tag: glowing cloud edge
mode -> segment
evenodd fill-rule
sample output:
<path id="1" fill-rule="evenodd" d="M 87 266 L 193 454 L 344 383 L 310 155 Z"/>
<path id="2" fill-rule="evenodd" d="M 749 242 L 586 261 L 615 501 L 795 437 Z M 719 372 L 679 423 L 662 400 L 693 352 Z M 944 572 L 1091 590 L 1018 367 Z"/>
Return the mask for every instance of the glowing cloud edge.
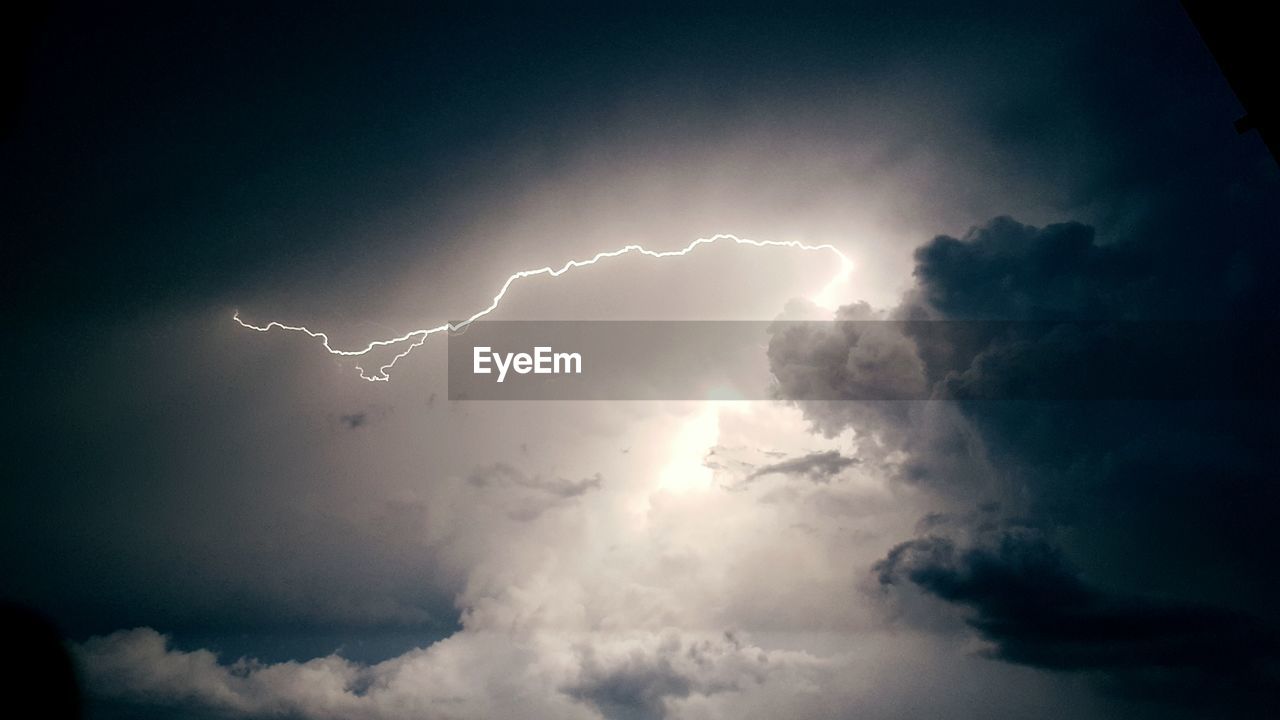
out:
<path id="1" fill-rule="evenodd" d="M 376 349 L 412 341 L 405 349 L 371 375 L 360 365 L 354 366 L 363 380 L 374 382 L 385 382 L 390 380 L 389 370 L 399 361 L 425 342 L 431 335 L 460 329 L 496 310 L 512 284 L 520 279 L 542 275 L 557 277 L 575 268 L 593 265 L 602 260 L 635 253 L 659 259 L 686 255 L 698 247 L 722 241 L 731 241 L 736 244 L 757 247 L 780 247 L 811 251 L 830 251 L 841 260 L 840 270 L 817 296 L 819 304 L 827 299 L 834 286 L 846 280 L 853 269 L 853 262 L 832 244 L 811 245 L 797 241 L 752 240 L 729 234 L 717 234 L 709 237 L 698 238 L 680 250 L 654 251 L 637 244 L 629 244 L 615 250 L 599 252 L 587 260 L 569 260 L 557 270 L 550 266 L 520 271 L 510 275 L 487 307 L 456 324 L 447 322 L 433 327 L 415 330 L 394 338 L 372 341 L 359 350 L 343 350 L 332 347 L 326 333 L 313 331 L 304 326 L 290 326 L 274 320 L 263 326 L 250 324 L 241 319 L 238 310 L 233 313 L 233 320 L 244 328 L 261 332 L 268 332 L 275 329 L 302 333 L 321 340 L 326 351 L 332 355 L 347 357 L 361 357 Z"/>

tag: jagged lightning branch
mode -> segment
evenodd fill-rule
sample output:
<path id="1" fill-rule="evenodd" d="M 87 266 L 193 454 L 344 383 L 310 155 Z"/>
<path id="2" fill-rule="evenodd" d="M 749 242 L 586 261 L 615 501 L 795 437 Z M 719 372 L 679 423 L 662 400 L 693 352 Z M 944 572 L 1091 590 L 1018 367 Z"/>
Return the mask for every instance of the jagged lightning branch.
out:
<path id="1" fill-rule="evenodd" d="M 680 250 L 666 251 L 653 251 L 636 244 L 630 244 L 616 250 L 598 253 L 587 260 L 570 260 L 556 270 L 550 266 L 517 272 L 509 276 L 489 305 L 466 319 L 455 324 L 447 322 L 434 327 L 411 331 L 398 337 L 370 342 L 363 348 L 356 350 L 343 350 L 332 347 L 327 334 L 310 330 L 304 326 L 290 326 L 274 320 L 262 327 L 241 320 L 238 309 L 232 319 L 245 328 L 265 333 L 276 328 L 288 331 L 299 332 L 321 340 L 325 349 L 332 355 L 348 357 L 361 357 L 378 348 L 412 341 L 405 349 L 371 375 L 367 375 L 360 365 L 355 366 L 362 379 L 369 381 L 390 381 L 388 371 L 399 361 L 425 342 L 432 335 L 448 331 L 457 331 L 496 310 L 512 284 L 520 279 L 542 275 L 557 277 L 575 268 L 593 265 L 602 260 L 632 253 L 636 253 L 655 258 L 679 257 L 687 254 L 699 246 L 729 239 L 736 244 L 757 247 L 783 247 L 811 251 L 828 251 L 834 253 L 841 262 L 841 268 L 819 295 L 825 295 L 837 284 L 846 279 L 853 269 L 852 261 L 831 244 L 810 245 L 797 241 L 760 241 L 742 238 L 729 234 L 719 234 L 706 238 L 699 238 Z"/>

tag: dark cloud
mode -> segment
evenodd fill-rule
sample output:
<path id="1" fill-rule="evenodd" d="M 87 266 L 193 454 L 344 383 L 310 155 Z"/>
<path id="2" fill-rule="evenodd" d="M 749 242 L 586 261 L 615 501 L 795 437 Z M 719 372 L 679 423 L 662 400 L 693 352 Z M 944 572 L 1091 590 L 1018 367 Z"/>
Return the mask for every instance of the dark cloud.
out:
<path id="1" fill-rule="evenodd" d="M 1093 228 L 1075 222 L 1036 228 L 999 216 L 959 238 L 939 236 L 915 251 L 915 285 L 897 308 L 877 319 L 861 303 L 840 308 L 833 323 L 776 321 L 771 329 L 769 359 L 782 396 L 790 399 L 899 400 L 954 399 L 1039 400 L 1250 398 L 1280 399 L 1272 369 L 1280 358 L 1276 318 L 1234 314 L 1230 305 L 1219 305 L 1214 314 L 1172 315 L 1151 250 L 1134 242 L 1098 244 Z"/>
<path id="2" fill-rule="evenodd" d="M 337 424 L 344 429 L 353 430 L 370 427 L 376 424 L 384 422 L 394 415 L 394 406 L 379 404 L 374 404 L 363 409 L 340 413 L 336 417 Z"/>
<path id="3" fill-rule="evenodd" d="M 898 544 L 873 568 L 882 587 L 910 584 L 931 595 L 972 611 L 967 623 L 993 645 L 989 655 L 1002 661 L 1061 671 L 1093 671 L 1109 676 L 1115 686 L 1126 690 L 1159 693 L 1175 692 L 1178 699 L 1203 704 L 1253 705 L 1280 682 L 1280 635 L 1250 616 L 1208 606 L 1109 593 L 1087 582 L 1076 568 L 1038 531 L 1023 527 L 1004 527 L 968 545 L 943 536 L 932 535 Z"/>
<path id="4" fill-rule="evenodd" d="M 1039 228 L 1023 225 L 1008 217 L 998 217 L 959 238 L 939 236 L 915 251 L 915 275 L 920 302 L 905 309 L 950 319 L 1043 320 L 1100 316 L 1113 319 L 1117 307 L 1128 313 L 1142 309 L 1134 306 L 1152 269 L 1132 245 L 1098 246 L 1093 228 L 1072 221 Z"/>
<path id="5" fill-rule="evenodd" d="M 1167 259 L 1156 262 L 1150 248 L 1132 244 L 1102 247 L 1085 228 L 1070 224 L 1036 230 L 1002 218 L 960 240 L 939 237 L 918 252 L 917 290 L 898 311 L 949 319 L 977 315 L 1017 320 L 958 342 L 954 333 L 939 344 L 937 333 L 916 335 L 931 385 L 951 397 L 1018 398 L 1010 388 L 1034 388 L 1030 402 L 961 402 L 957 405 L 989 460 L 1031 504 L 1027 507 L 1039 519 L 1077 527 L 1101 565 L 1113 553 L 1145 568 L 1146 581 L 1177 588 L 1179 575 L 1211 569 L 1231 575 L 1215 581 L 1244 591 L 1212 593 L 1224 601 L 1258 607 L 1278 585 L 1263 572 L 1277 548 L 1268 531 L 1280 497 L 1269 476 L 1278 458 L 1273 447 L 1276 339 L 1274 317 L 1239 321 L 1230 298 L 1203 292 L 1205 306 L 1216 306 L 1214 320 L 1187 324 L 1153 319 L 1179 302 L 1166 296 Z M 1137 318 L 1134 324 L 1067 320 Z M 920 448 L 921 463 L 930 464 L 930 449 Z"/>
<path id="6" fill-rule="evenodd" d="M 857 458 L 847 457 L 834 450 L 810 453 L 806 455 L 762 466 L 751 473 L 748 480 L 771 474 L 780 474 L 804 477 L 814 482 L 827 483 L 845 469 L 859 462 Z"/>
<path id="7" fill-rule="evenodd" d="M 367 413 L 361 412 L 357 413 L 345 414 L 339 416 L 339 423 L 349 429 L 353 429 L 361 427 L 365 425 L 368 419 Z"/>
<path id="8" fill-rule="evenodd" d="M 1275 402 L 1276 307 L 1257 304 L 1275 293 L 1256 281 L 1231 276 L 1243 256 L 1259 262 L 1273 251 L 1244 239 L 1154 233 L 1167 219 L 1140 225 L 1106 243 L 1088 225 L 1064 223 L 1038 228 L 1000 217 L 959 237 L 940 236 L 916 250 L 915 284 L 891 313 L 884 335 L 897 331 L 929 397 L 948 403 L 871 403 L 860 391 L 894 382 L 892 370 L 858 361 L 865 334 L 832 329 L 819 338 L 776 335 L 769 354 L 784 395 L 805 398 L 808 388 L 819 384 L 850 403 L 798 402 L 817 427 L 831 434 L 848 427 L 881 434 L 909 456 L 897 469 L 900 480 L 930 489 L 944 506 L 959 509 L 985 503 L 985 511 L 932 515 L 921 527 L 986 537 L 969 545 L 933 535 L 898 545 L 876 568 L 882 584 L 911 584 L 973 614 L 968 624 L 994 645 L 995 658 L 1050 670 L 1094 672 L 1118 690 L 1217 708 L 1255 708 L 1264 687 L 1275 682 L 1277 577 L 1271 569 L 1280 548 L 1272 529 L 1278 509 Z M 1000 517 L 1019 517 L 1062 538 L 1060 551 L 1035 530 L 994 531 Z M 1257 223 L 1271 211 L 1252 208 Z"/>
<path id="9" fill-rule="evenodd" d="M 956 398 L 1093 400 L 1098 399 L 1280 399 L 1272 370 L 1280 355 L 1275 314 L 1259 316 L 1255 308 L 1237 306 L 1230 297 L 1214 297 L 1211 274 L 1203 284 L 1171 292 L 1166 283 L 1169 263 L 1165 255 L 1180 253 L 1181 242 L 1160 250 L 1134 241 L 1099 245 L 1092 228 L 1073 222 L 1034 228 L 1002 216 L 958 239 L 942 235 L 916 250 L 916 286 L 893 314 L 932 322 L 907 322 L 902 330 L 914 339 L 933 394 Z M 1173 312 L 1191 294 L 1206 301 L 1195 313 Z"/>
<path id="10" fill-rule="evenodd" d="M 0 686 L 8 693 L 27 693 L 42 704 L 41 715 L 52 720 L 77 720 L 82 717 L 83 703 L 75 666 L 59 630 L 44 617 L 28 608 L 0 601 L 0 631 L 6 639 L 6 652 L 0 667 Z"/>
<path id="11" fill-rule="evenodd" d="M 575 498 L 602 487 L 603 479 L 599 473 L 579 480 L 571 480 L 561 477 L 545 478 L 540 475 L 530 476 L 518 469 L 506 463 L 496 463 L 476 469 L 467 477 L 468 482 L 478 487 L 518 487 L 532 490 L 562 499 Z"/>

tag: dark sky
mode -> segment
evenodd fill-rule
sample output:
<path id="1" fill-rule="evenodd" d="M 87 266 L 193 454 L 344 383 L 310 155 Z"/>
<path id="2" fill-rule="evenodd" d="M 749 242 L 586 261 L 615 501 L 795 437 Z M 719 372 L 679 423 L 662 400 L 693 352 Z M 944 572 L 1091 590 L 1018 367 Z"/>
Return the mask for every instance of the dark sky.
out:
<path id="1" fill-rule="evenodd" d="M 716 712 L 797 717 L 1016 717 L 1058 706 L 1060 717 L 1253 717 L 1277 683 L 1275 382 L 1259 382 L 1256 396 L 1067 401 L 1072 388 L 1109 383 L 1107 330 L 1052 335 L 1046 321 L 1229 322 L 1231 330 L 1185 341 L 1248 381 L 1274 353 L 1280 173 L 1258 136 L 1231 127 L 1244 112 L 1180 6 L 1169 1 L 1090 4 L 731 5 L 679 7 L 284 4 L 50 5 L 18 23 L 0 158 L 4 305 L 10 334 L 0 557 L 3 597 L 45 613 L 73 644 L 97 716 L 183 716 L 430 717 L 443 706 L 459 717 L 706 717 Z M 715 231 L 844 243 L 868 279 L 847 294 L 841 318 L 1016 322 L 1013 331 L 974 342 L 820 336 L 780 340 L 768 350 L 789 413 L 786 428 L 759 420 L 752 443 L 780 454 L 739 462 L 714 517 L 728 538 L 750 523 L 779 523 L 777 545 L 700 543 L 644 482 L 683 441 L 684 411 L 565 407 L 476 408 L 450 402 L 429 358 L 373 386 L 297 338 L 241 332 L 229 315 L 329 321 L 351 343 L 471 306 L 512 269 L 610 249 L 636 236 L 674 248 Z M 699 264 L 680 277 L 691 297 L 782 312 L 769 283 L 792 270 L 745 259 L 746 277 L 701 285 Z M 906 347 L 920 388 L 961 395 L 939 403 L 860 403 L 846 389 L 901 377 L 902 367 L 851 360 L 891 357 Z M 288 660 L 322 662 L 343 698 L 287 688 Z M 648 499 L 654 529 L 643 543 L 618 529 L 635 492 Z M 929 677 L 916 697 L 897 680 L 835 658 L 885 658 L 882 666 Z M 964 402 L 964 389 L 998 395 L 1017 382 L 1054 401 Z M 408 700 L 371 697 L 397 672 L 428 689 Z M 830 387 L 832 403 L 786 402 L 803 382 Z M 274 675 L 226 669 L 240 656 L 259 658 Z M 188 662 L 189 687 L 156 669 Z M 662 306 L 670 290 L 617 303 Z M 1172 372 L 1156 356 L 1140 358 L 1154 377 Z M 859 495 L 864 474 L 885 494 Z M 881 682 L 883 697 L 848 689 Z"/>

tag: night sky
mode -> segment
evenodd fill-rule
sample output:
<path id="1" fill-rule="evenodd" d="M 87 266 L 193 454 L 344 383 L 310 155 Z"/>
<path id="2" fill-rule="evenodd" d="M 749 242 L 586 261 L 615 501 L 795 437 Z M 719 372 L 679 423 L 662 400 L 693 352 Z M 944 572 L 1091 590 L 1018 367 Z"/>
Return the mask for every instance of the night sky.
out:
<path id="1" fill-rule="evenodd" d="M 0 595 L 15 623 L 46 618 L 73 660 L 88 718 L 1025 718 L 1260 718 L 1280 689 L 1280 627 L 1276 400 L 1280 170 L 1257 133 L 1232 127 L 1245 112 L 1183 8 L 1173 2 L 686 6 L 204 3 L 122 7 L 58 3 L 11 15 L 0 169 L 8 405 L 0 518 Z M 756 359 L 776 401 L 474 402 L 447 399 L 444 338 L 432 338 L 376 384 L 304 334 L 248 331 L 231 318 L 309 326 L 345 349 L 472 314 L 514 273 L 636 243 L 667 251 L 714 234 L 838 247 L 854 267 L 830 304 L 815 297 L 837 270 L 830 255 L 715 244 L 674 261 L 629 257 L 515 287 L 493 320 L 850 320 L 775 333 Z M 19 642 L 7 662 L 38 677 L 46 661 Z M 912 401 L 869 401 L 867 389 L 903 388 Z"/>

